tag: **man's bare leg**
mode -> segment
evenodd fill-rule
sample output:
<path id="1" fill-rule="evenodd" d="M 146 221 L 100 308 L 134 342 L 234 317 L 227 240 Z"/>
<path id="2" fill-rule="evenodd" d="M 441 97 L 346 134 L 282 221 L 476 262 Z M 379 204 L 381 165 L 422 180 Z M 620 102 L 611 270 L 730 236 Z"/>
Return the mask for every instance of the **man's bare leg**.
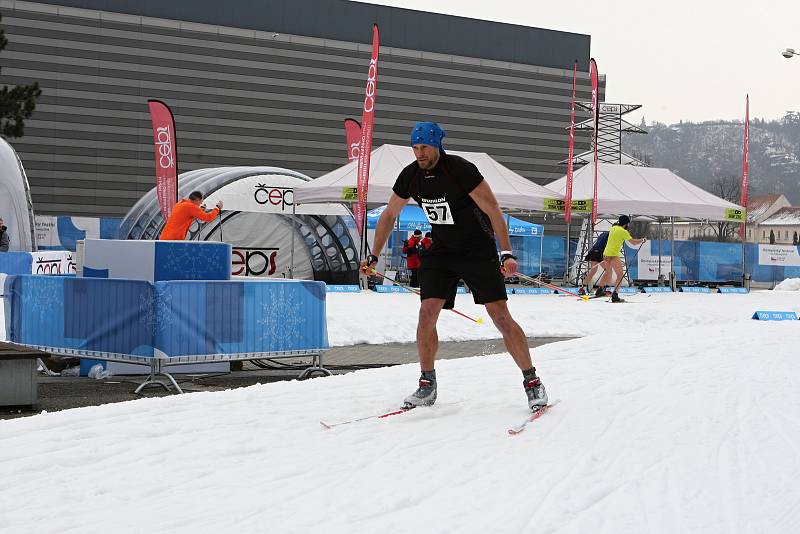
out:
<path id="1" fill-rule="evenodd" d="M 515 362 L 521 370 L 526 370 L 533 367 L 528 342 L 523 330 L 510 314 L 505 300 L 500 300 L 485 304 L 487 312 L 495 325 L 502 335 L 505 345 Z"/>
<path id="2" fill-rule="evenodd" d="M 436 354 L 438 347 L 438 333 L 436 327 L 437 321 L 445 302 L 445 299 L 428 298 L 421 301 L 416 338 L 421 371 L 425 372 L 434 370 Z"/>

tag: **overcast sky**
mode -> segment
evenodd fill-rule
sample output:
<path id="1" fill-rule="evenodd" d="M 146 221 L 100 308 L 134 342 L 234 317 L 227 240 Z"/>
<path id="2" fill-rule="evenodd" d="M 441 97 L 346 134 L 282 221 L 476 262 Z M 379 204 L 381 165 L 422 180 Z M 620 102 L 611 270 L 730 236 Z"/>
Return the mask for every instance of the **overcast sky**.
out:
<path id="1" fill-rule="evenodd" d="M 681 120 L 700 121 L 720 119 L 744 119 L 745 94 L 750 93 L 751 117 L 774 119 L 781 117 L 788 110 L 800 110 L 800 56 L 788 60 L 780 55 L 787 46 L 800 51 L 800 2 L 785 0 L 730 1 L 694 0 L 649 1 L 643 0 L 572 1 L 512 0 L 477 1 L 473 0 L 367 0 L 372 3 L 591 35 L 591 50 L 601 73 L 607 76 L 606 102 L 643 104 L 643 108 L 629 119 L 638 122 L 643 115 L 647 122 L 675 123 Z"/>

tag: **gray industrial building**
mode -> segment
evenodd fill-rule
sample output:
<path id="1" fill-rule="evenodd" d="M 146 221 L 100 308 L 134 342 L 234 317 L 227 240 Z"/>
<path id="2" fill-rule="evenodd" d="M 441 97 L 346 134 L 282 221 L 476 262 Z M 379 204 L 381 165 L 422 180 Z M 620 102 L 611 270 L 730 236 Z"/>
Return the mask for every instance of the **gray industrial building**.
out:
<path id="1" fill-rule="evenodd" d="M 573 61 L 579 60 L 578 99 L 590 100 L 588 70 L 590 36 L 339 0 L 250 1 L 175 0 L 156 2 L 129 0 L 53 0 L 46 2 L 0 0 L 8 47 L 0 56 L 0 85 L 40 83 L 43 93 L 22 139 L 10 140 L 26 166 L 36 213 L 96 216 L 122 216 L 154 183 L 154 161 L 147 98 L 158 98 L 170 104 L 176 119 L 179 171 L 218 166 L 258 165 L 283 167 L 315 177 L 346 163 L 343 118 L 360 119 L 373 20 L 382 30 L 374 144 L 407 142 L 410 126 L 417 120 L 437 120 L 447 131 L 446 148 L 489 153 L 508 167 L 537 182 L 546 183 L 565 173 L 559 162 L 566 158 Z M 586 136 L 577 138 L 576 153 L 589 148 Z"/>

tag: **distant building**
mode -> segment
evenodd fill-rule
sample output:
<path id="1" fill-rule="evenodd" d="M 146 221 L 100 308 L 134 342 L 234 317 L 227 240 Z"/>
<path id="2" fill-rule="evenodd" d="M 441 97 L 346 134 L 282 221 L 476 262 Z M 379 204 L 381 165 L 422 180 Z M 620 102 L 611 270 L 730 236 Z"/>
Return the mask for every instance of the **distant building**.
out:
<path id="1" fill-rule="evenodd" d="M 787 198 L 782 195 L 773 195 L 758 196 L 749 198 L 747 212 L 747 241 L 753 243 L 770 243 L 770 231 L 774 232 L 776 244 L 792 244 L 794 239 L 794 232 L 800 233 L 800 208 L 792 207 Z M 699 221 L 675 223 L 675 239 L 682 240 L 698 239 L 703 240 L 717 240 L 720 225 L 713 221 Z M 738 224 L 733 224 L 731 240 L 736 241 L 740 240 Z M 662 232 L 669 236 L 669 225 L 662 225 Z"/>

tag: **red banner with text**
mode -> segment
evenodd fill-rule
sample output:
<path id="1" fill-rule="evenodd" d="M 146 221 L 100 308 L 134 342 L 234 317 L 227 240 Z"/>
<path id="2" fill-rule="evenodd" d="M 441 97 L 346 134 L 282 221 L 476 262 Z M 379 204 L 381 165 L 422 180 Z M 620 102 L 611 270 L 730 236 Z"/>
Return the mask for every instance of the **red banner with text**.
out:
<path id="1" fill-rule="evenodd" d="M 366 220 L 366 209 L 373 128 L 374 124 L 374 114 L 377 92 L 378 61 L 379 47 L 379 32 L 377 24 L 373 24 L 372 51 L 365 91 L 365 97 L 363 106 L 361 138 L 359 147 L 357 181 L 358 201 L 354 215 L 357 227 L 362 231 Z M 361 254 L 366 254 L 364 249 Z"/>
<path id="2" fill-rule="evenodd" d="M 596 222 L 598 213 L 598 148 L 597 143 L 598 137 L 599 117 L 598 94 L 599 77 L 596 63 L 593 57 L 590 61 L 590 72 L 592 88 L 592 108 L 594 127 L 593 139 L 594 151 L 594 181 L 593 194 L 592 217 L 592 225 L 594 226 Z"/>
<path id="3" fill-rule="evenodd" d="M 565 221 L 568 225 L 571 221 L 571 208 L 573 184 L 573 168 L 574 146 L 575 106 L 577 67 L 577 60 L 574 65 L 572 90 L 571 109 L 571 114 L 568 149 L 567 176 L 565 203 Z"/>
<path id="4" fill-rule="evenodd" d="M 151 119 L 153 133 L 155 160 L 155 176 L 157 197 L 162 214 L 167 219 L 177 201 L 177 145 L 175 134 L 174 119 L 170 109 L 164 102 L 150 99 L 148 103 Z"/>

